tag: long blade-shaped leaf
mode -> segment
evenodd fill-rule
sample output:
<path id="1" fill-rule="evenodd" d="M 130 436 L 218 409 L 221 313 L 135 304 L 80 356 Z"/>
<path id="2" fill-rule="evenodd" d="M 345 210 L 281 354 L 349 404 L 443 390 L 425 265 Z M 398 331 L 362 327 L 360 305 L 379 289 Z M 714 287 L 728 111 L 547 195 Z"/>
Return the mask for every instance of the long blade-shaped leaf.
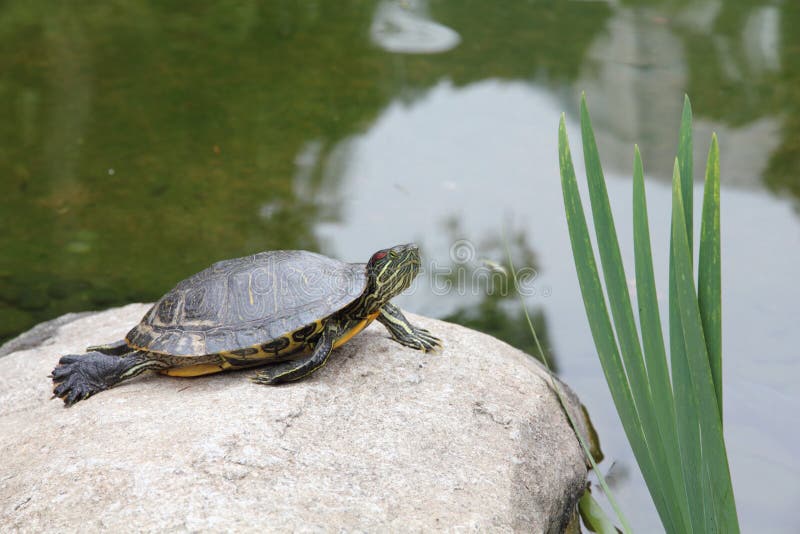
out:
<path id="1" fill-rule="evenodd" d="M 686 489 L 689 501 L 696 504 L 690 508 L 693 529 L 698 532 L 704 531 L 708 514 L 703 505 L 709 500 L 703 498 L 704 478 L 696 476 L 703 463 L 700 441 L 700 431 L 696 417 L 697 403 L 691 384 L 684 350 L 683 333 L 678 305 L 674 275 L 674 267 L 671 241 L 670 257 L 670 349 L 673 366 L 673 380 L 677 404 L 676 408 L 678 431 Z M 685 95 L 680 128 L 677 161 L 679 183 L 684 210 L 684 221 L 691 258 L 692 253 L 693 203 L 693 154 L 692 131 L 692 111 L 688 95 Z"/>
<path id="2" fill-rule="evenodd" d="M 678 158 L 680 166 L 681 187 L 682 193 L 682 199 L 685 211 L 685 226 L 689 231 L 687 234 L 690 252 L 692 251 L 692 244 L 693 238 L 691 230 L 693 227 L 693 155 L 692 132 L 692 110 L 688 95 L 685 95 L 679 134 Z"/>
<path id="3" fill-rule="evenodd" d="M 671 496 L 683 531 L 689 530 L 689 504 L 683 480 L 678 443 L 673 397 L 661 324 L 653 267 L 642 163 L 638 146 L 636 145 L 634 159 L 633 192 L 634 246 L 637 296 L 644 352 L 654 401 L 659 432 L 663 444 L 670 483 L 672 487 Z"/>
<path id="4" fill-rule="evenodd" d="M 565 209 L 575 264 L 588 321 L 606 380 L 622 424 L 652 495 L 658 496 L 654 467 L 646 445 L 627 379 L 624 370 L 611 324 L 592 248 L 588 229 L 579 193 L 565 127 L 564 116 L 562 115 L 559 128 L 559 160 Z M 669 518 L 665 513 L 662 518 Z"/>
<path id="5" fill-rule="evenodd" d="M 706 171 L 699 251 L 698 282 L 700 311 L 712 375 L 721 419 L 723 411 L 722 382 L 721 295 L 720 202 L 720 185 L 719 152 L 716 134 L 713 134 L 708 157 Z"/>
<path id="6" fill-rule="evenodd" d="M 718 514 L 712 519 L 708 518 L 706 524 L 711 525 L 720 532 L 738 533 L 739 529 L 720 415 L 717 405 L 714 384 L 709 363 L 692 272 L 692 258 L 687 237 L 680 180 L 673 179 L 673 213 L 672 242 L 676 295 L 680 312 L 685 353 L 693 391 L 698 405 L 697 413 L 699 418 L 703 466 L 695 475 L 702 480 L 705 476 L 704 471 L 708 473 L 707 489 L 713 499 L 704 510 L 706 514 Z"/>
<path id="7" fill-rule="evenodd" d="M 690 505 L 689 509 L 692 532 L 705 532 L 706 520 L 701 473 L 703 469 L 703 463 L 699 424 L 697 414 L 698 407 L 692 386 L 685 348 L 682 320 L 677 292 L 675 259 L 674 254 L 674 239 L 670 238 L 669 290 L 669 313 L 670 353 L 678 442 L 685 490 Z M 681 188 L 679 161 L 676 157 L 674 166 L 673 181 L 674 186 Z M 673 215 L 672 226 L 677 225 Z"/>
<path id="8" fill-rule="evenodd" d="M 581 126 L 586 172 L 599 253 L 613 319 L 626 372 L 648 451 L 653 463 L 653 472 L 642 474 L 656 477 L 651 481 L 656 492 L 651 491 L 657 508 L 665 523 L 678 532 L 681 518 L 673 517 L 672 509 L 666 503 L 675 500 L 671 495 L 673 488 L 663 441 L 658 428 L 658 422 L 636 327 L 620 250 L 603 174 L 585 97 L 581 101 Z"/>

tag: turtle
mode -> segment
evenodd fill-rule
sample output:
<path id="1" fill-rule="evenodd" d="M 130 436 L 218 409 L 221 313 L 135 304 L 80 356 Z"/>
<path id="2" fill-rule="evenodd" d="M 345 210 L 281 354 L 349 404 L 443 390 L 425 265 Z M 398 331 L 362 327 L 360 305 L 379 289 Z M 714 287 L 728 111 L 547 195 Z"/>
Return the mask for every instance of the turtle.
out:
<path id="1" fill-rule="evenodd" d="M 421 262 L 418 247 L 412 243 L 376 251 L 366 263 L 347 263 L 308 251 L 286 250 L 262 252 L 245 257 L 221 261 L 180 282 L 152 306 L 137 326 L 130 330 L 124 339 L 113 343 L 88 347 L 86 353 L 63 355 L 52 372 L 54 398 L 59 396 L 67 407 L 146 371 L 156 371 L 170 376 L 191 377 L 231 370 L 263 366 L 251 379 L 258 384 L 273 385 L 302 379 L 325 365 L 334 349 L 345 343 L 375 320 L 383 324 L 395 342 L 425 352 L 439 350 L 441 341 L 425 329 L 413 325 L 390 300 L 409 287 L 419 271 Z"/>

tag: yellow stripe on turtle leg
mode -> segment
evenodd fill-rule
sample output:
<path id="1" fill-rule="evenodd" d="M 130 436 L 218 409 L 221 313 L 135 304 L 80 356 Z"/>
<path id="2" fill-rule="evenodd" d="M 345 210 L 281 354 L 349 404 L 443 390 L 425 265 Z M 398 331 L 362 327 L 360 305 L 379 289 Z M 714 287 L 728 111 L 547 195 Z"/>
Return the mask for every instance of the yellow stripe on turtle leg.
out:
<path id="1" fill-rule="evenodd" d="M 427 352 L 438 350 L 441 346 L 441 341 L 426 330 L 412 325 L 397 307 L 390 303 L 386 303 L 381 309 L 378 317 L 378 321 L 385 326 L 395 341 L 411 348 Z"/>

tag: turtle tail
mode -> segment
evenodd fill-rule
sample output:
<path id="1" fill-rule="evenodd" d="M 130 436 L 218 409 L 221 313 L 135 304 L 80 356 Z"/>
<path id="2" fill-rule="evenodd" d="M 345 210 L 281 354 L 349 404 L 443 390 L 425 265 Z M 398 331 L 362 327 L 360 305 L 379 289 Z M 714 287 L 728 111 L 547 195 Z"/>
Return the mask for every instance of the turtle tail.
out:
<path id="1" fill-rule="evenodd" d="M 54 383 L 53 395 L 63 400 L 67 407 L 96 393 L 107 389 L 122 381 L 136 376 L 147 370 L 164 368 L 168 365 L 149 356 L 146 352 L 134 351 L 124 356 L 114 356 L 96 351 L 92 351 L 81 355 L 66 355 L 62 357 L 50 376 Z"/>

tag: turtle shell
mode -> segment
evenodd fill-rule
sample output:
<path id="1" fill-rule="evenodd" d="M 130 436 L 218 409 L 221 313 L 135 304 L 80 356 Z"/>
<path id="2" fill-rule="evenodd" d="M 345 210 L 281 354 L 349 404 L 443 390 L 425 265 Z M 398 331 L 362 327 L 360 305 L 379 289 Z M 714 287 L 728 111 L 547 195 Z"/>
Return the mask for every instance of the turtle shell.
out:
<path id="1" fill-rule="evenodd" d="M 271 341 L 316 323 L 347 306 L 363 293 L 367 284 L 365 264 L 350 264 L 307 251 L 269 251 L 246 257 L 221 261 L 179 283 L 150 309 L 139 324 L 128 333 L 126 340 L 132 347 L 158 353 L 180 356 L 198 356 L 238 350 Z"/>

